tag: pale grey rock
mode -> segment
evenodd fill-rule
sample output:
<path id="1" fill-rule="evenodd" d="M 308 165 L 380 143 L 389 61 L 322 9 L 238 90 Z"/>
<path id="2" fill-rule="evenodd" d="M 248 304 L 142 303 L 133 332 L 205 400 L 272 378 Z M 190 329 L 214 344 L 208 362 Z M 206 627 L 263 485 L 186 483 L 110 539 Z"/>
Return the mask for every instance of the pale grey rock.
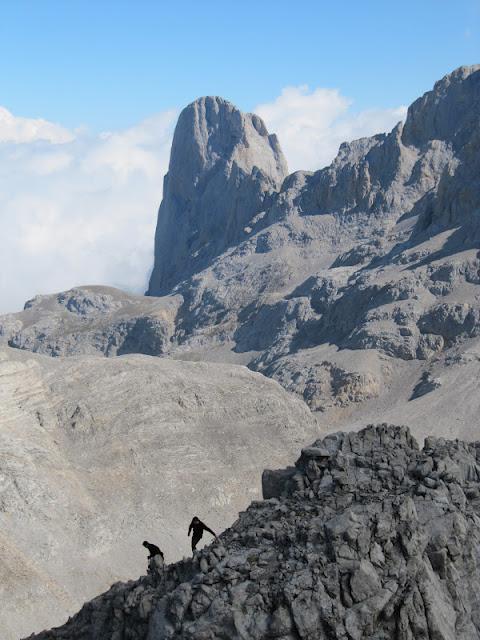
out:
<path id="1" fill-rule="evenodd" d="M 309 360 L 316 360 L 315 351 L 306 355 L 301 352 L 292 357 L 286 356 L 276 360 L 269 366 L 263 367 L 260 362 L 254 362 L 255 368 L 270 377 L 278 381 L 288 390 L 300 395 L 312 410 L 325 412 L 334 407 L 344 407 L 353 403 L 359 403 L 379 395 L 383 384 L 383 379 L 379 372 L 365 370 L 355 371 L 351 361 L 349 370 L 329 360 L 318 360 L 314 364 L 310 364 Z"/>
<path id="2" fill-rule="evenodd" d="M 478 610 L 480 603 L 480 473 L 479 458 L 480 444 L 429 438 L 421 451 L 407 428 L 384 424 L 354 433 L 340 432 L 320 440 L 304 450 L 296 463 L 296 483 L 288 471 L 276 497 L 254 502 L 216 542 L 200 552 L 195 558 L 166 566 L 162 583 L 153 583 L 147 576 L 126 584 L 115 584 L 110 590 L 88 603 L 65 626 L 36 635 L 34 640 L 78 640 L 82 638 L 148 640 L 266 639 L 274 637 L 289 640 L 324 638 L 339 640 L 416 640 L 421 637 L 448 640 L 476 640 L 480 633 Z M 311 456 L 312 449 L 331 452 L 329 456 Z M 322 481 L 327 475 L 333 480 L 326 485 Z"/>
<path id="3" fill-rule="evenodd" d="M 352 598 L 354 602 L 362 602 L 375 595 L 382 589 L 382 584 L 374 567 L 369 560 L 360 560 L 358 568 L 351 577 L 350 582 L 350 589 Z"/>
<path id="4" fill-rule="evenodd" d="M 245 370 L 212 363 L 225 361 L 244 364 L 273 378 L 308 402 L 323 427 L 357 429 L 372 419 L 409 423 L 418 437 L 434 433 L 449 438 L 478 439 L 480 352 L 478 321 L 480 272 L 479 105 L 480 67 L 464 67 L 450 74 L 410 107 L 407 119 L 390 133 L 343 144 L 331 166 L 316 172 L 297 172 L 289 177 L 277 142 L 254 116 L 244 115 L 220 98 L 201 99 L 186 109 L 179 122 L 157 228 L 156 261 L 148 293 L 162 293 L 163 298 L 136 297 L 102 287 L 87 287 L 31 301 L 23 312 L 0 318 L 0 340 L 18 348 L 53 355 L 117 355 L 131 351 L 163 356 L 160 364 L 132 367 L 130 356 L 110 363 L 90 358 L 86 370 L 98 387 L 72 400 L 67 382 L 80 374 L 84 358 L 54 361 L 20 352 L 10 358 L 36 358 L 45 370 L 25 387 L 10 362 L 9 425 L 29 406 L 36 430 L 14 431 L 8 454 L 25 432 L 30 441 L 29 455 L 41 457 L 43 468 L 57 469 L 65 486 L 63 456 L 72 466 L 70 448 L 79 456 L 67 484 L 83 490 L 78 528 L 67 529 L 71 539 L 79 540 L 89 517 L 112 508 L 111 493 L 92 498 L 87 474 L 76 484 L 77 467 L 82 465 L 86 441 L 95 442 L 98 459 L 107 451 L 107 478 L 130 477 L 122 458 L 119 470 L 108 440 L 98 441 L 98 418 L 108 414 L 115 443 L 136 436 L 131 466 L 149 477 L 132 491 L 121 483 L 122 498 L 144 505 L 144 487 L 158 474 L 158 461 L 142 451 L 143 437 L 167 407 L 193 418 L 184 420 L 197 435 L 203 464 L 213 452 L 202 449 L 207 421 L 214 414 L 217 431 L 232 439 L 231 425 L 246 422 L 258 436 L 251 446 L 256 455 L 283 455 L 296 428 L 258 429 L 265 413 L 277 421 L 290 404 L 262 404 L 265 380 L 256 375 L 253 387 L 242 378 L 226 417 L 215 402 L 210 415 L 197 397 L 214 397 Z M 66 630 L 49 637 L 70 638 L 72 627 L 79 638 L 129 638 L 302 637 L 372 638 L 401 637 L 478 638 L 477 512 L 478 482 L 477 446 L 433 441 L 420 454 L 406 432 L 389 428 L 356 436 L 331 435 L 313 447 L 329 450 L 331 457 L 303 456 L 296 471 L 263 475 L 268 504 L 254 504 L 225 539 L 226 557 L 206 551 L 195 564 L 181 563 L 166 571 L 166 588 L 140 580 L 135 586 L 119 585 L 87 607 Z M 37 548 L 59 560 L 57 574 L 44 579 L 44 565 L 28 560 L 26 570 L 10 533 L 5 544 L 13 563 L 5 568 L 4 585 L 16 581 L 34 602 L 59 602 L 63 612 L 72 610 L 71 592 L 58 590 L 71 549 L 56 550 L 44 527 L 38 530 Z M 15 530 L 28 531 L 32 495 L 39 504 L 64 504 L 53 479 L 46 489 L 29 465 L 26 487 L 12 455 L 4 476 L 17 478 L 4 504 L 23 518 Z M 190 371 L 180 377 L 169 358 L 211 361 L 198 376 L 216 379 L 216 392 L 191 396 L 183 390 L 196 379 Z M 69 446 L 51 461 L 52 441 L 44 442 L 50 420 L 41 399 L 53 380 L 55 417 L 69 438 Z M 98 523 L 86 543 L 110 550 L 111 538 L 120 539 L 120 524 Z M 110 574 L 110 565 L 94 557 L 99 587 L 126 574 Z M 125 573 L 136 575 L 130 561 L 133 541 L 120 551 Z M 373 585 L 361 594 L 362 580 L 353 578 L 362 565 Z M 214 498 L 222 506 L 238 494 L 238 485 Z M 77 571 L 75 589 L 81 589 L 90 578 Z M 304 407 L 297 424 L 310 426 L 311 417 Z M 151 403 L 162 390 L 162 413 Z M 145 504 L 158 506 L 160 496 L 149 494 Z M 153 522 L 139 510 L 135 522 Z M 124 402 L 133 395 L 139 399 L 125 410 Z M 157 367 L 172 367 L 162 378 Z M 178 427 L 170 435 L 178 446 Z M 143 428 L 133 417 L 140 412 Z"/>
<path id="5" fill-rule="evenodd" d="M 382 242 L 377 239 L 370 243 L 359 244 L 343 254 L 339 255 L 333 263 L 332 268 L 347 266 L 354 266 L 367 263 L 373 259 L 379 259 L 382 255 Z"/>
<path id="6" fill-rule="evenodd" d="M 231 347 L 241 360 L 303 396 L 314 410 L 370 399 L 381 392 L 385 380 L 372 371 L 360 372 L 322 360 L 312 363 L 306 353 L 320 345 L 333 344 L 339 349 L 374 350 L 395 360 L 429 360 L 451 347 L 453 342 L 477 336 L 479 262 L 476 252 L 479 199 L 471 190 L 477 182 L 473 174 L 463 175 L 464 167 L 475 167 L 479 154 L 474 121 L 478 121 L 480 72 L 476 66 L 452 72 L 410 108 L 405 126 L 400 124 L 390 133 L 344 144 L 330 167 L 311 174 L 299 172 L 288 177 L 255 227 L 246 238 L 214 259 L 209 266 L 176 287 L 183 297 L 172 351 L 207 358 L 210 345 Z M 447 212 L 448 198 L 455 198 L 455 219 L 462 227 L 453 229 L 454 218 L 435 214 L 437 208 Z M 345 384 L 338 382 L 340 369 L 350 388 L 359 390 L 344 393 Z M 463 204 L 452 193 L 470 194 Z M 455 310 L 470 305 L 464 319 Z M 452 187 L 441 186 L 447 180 Z"/>
<path id="7" fill-rule="evenodd" d="M 163 201 L 159 211 L 155 243 L 155 262 L 148 290 L 149 295 L 164 295 L 175 285 L 203 268 L 230 246 L 235 245 L 247 235 L 255 225 L 254 218 L 268 206 L 270 196 L 278 190 L 287 173 L 287 166 L 275 135 L 269 134 L 262 120 L 254 114 L 243 114 L 230 103 L 218 97 L 205 97 L 197 100 L 184 109 L 180 115 L 174 134 L 169 169 L 164 181 Z"/>
<path id="8" fill-rule="evenodd" d="M 423 144 L 427 144 L 430 140 L 443 140 L 451 142 L 454 146 L 461 147 L 469 141 L 470 135 L 477 127 L 478 122 L 476 109 L 480 108 L 480 93 L 477 75 L 480 70 L 480 65 L 460 67 L 437 82 L 432 90 L 426 93 L 412 104 L 409 108 L 407 121 L 403 133 L 403 139 L 405 144 L 419 147 Z"/>
<path id="9" fill-rule="evenodd" d="M 168 352 L 170 340 L 174 332 L 176 314 L 181 303 L 180 296 L 160 299 L 131 295 L 110 287 L 89 286 L 70 290 L 58 294 L 38 296 L 25 303 L 25 311 L 0 318 L 0 340 L 12 347 L 54 356 L 61 356 L 94 354 L 110 356 L 131 353 L 143 353 L 149 355 L 160 355 Z"/>
<path id="10" fill-rule="evenodd" d="M 284 466 L 295 452 L 318 431 L 306 406 L 273 381 L 244 367 L 222 364 L 182 362 L 139 355 L 104 358 L 92 356 L 52 358 L 6 347 L 0 349 L 0 638 L 12 640 L 60 623 L 84 602 L 114 582 L 144 574 L 147 554 L 141 544 L 146 539 L 159 544 L 169 562 L 190 554 L 187 527 L 194 513 L 218 531 L 261 493 L 260 473 L 268 465 Z M 150 595 L 138 593 L 126 602 L 126 607 L 140 607 L 147 618 L 152 605 Z"/>
<path id="11" fill-rule="evenodd" d="M 419 319 L 419 328 L 423 332 L 442 336 L 446 342 L 454 340 L 460 336 L 470 337 L 474 337 L 480 334 L 480 307 L 465 302 L 463 303 L 442 303 L 432 307 Z"/>

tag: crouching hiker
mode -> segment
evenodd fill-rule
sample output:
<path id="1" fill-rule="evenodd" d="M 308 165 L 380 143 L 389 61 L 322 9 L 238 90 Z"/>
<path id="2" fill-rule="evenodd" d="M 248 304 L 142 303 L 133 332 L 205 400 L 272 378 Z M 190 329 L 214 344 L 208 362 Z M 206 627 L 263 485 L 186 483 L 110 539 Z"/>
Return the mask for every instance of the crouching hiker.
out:
<path id="1" fill-rule="evenodd" d="M 145 540 L 142 544 L 149 552 L 149 554 L 147 558 L 148 562 L 148 566 L 147 573 L 155 578 L 159 577 L 163 574 L 164 562 L 164 555 L 158 546 L 152 544 Z"/>

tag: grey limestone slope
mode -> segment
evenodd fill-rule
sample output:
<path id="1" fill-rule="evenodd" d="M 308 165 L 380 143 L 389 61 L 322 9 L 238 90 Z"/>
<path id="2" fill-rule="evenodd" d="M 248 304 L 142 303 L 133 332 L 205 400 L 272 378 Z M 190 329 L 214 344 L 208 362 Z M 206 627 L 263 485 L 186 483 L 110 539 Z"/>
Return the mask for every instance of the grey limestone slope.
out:
<path id="1" fill-rule="evenodd" d="M 62 627 L 34 636 L 39 640 L 262 640 L 273 637 L 282 640 L 418 640 L 423 637 L 439 640 L 476 640 L 480 634 L 480 444 L 429 437 L 421 450 L 407 428 L 384 424 L 354 433 L 334 433 L 304 448 L 294 467 L 263 474 L 264 501 L 255 501 L 219 539 L 190 560 L 167 566 L 159 575 L 150 575 L 125 584 L 118 584 L 86 605 Z"/>
<path id="2" fill-rule="evenodd" d="M 280 466 L 315 430 L 311 416 L 304 403 L 286 393 L 278 384 L 243 367 L 220 364 L 182 362 L 139 355 L 127 355 L 115 358 L 82 357 L 52 358 L 7 347 L 0 349 L 0 632 L 1 640 L 17 640 L 21 636 L 56 624 L 114 581 L 139 575 L 145 570 L 146 554 L 140 543 L 146 538 L 160 545 L 170 562 L 188 553 L 187 525 L 195 513 L 218 530 L 260 493 L 259 473 L 272 459 Z"/>
<path id="3" fill-rule="evenodd" d="M 283 466 L 293 446 L 308 439 L 313 419 L 306 406 L 264 376 L 272 378 L 307 402 L 325 430 L 380 420 L 409 423 L 415 433 L 478 439 L 480 399 L 480 188 L 480 66 L 458 68 L 410 106 L 406 120 L 388 133 L 343 144 L 330 167 L 288 175 L 278 142 L 255 116 L 243 114 L 221 98 L 200 98 L 180 115 L 157 226 L 155 264 L 147 298 L 102 287 L 83 287 L 28 302 L 24 311 L 0 318 L 0 338 L 4 347 L 1 426 L 8 467 L 2 476 L 7 509 L 0 512 L 7 584 L 19 583 L 31 595 L 32 609 L 24 618 L 49 627 L 55 601 L 66 611 L 114 579 L 137 575 L 142 555 L 136 541 L 158 533 L 170 559 L 186 522 L 179 520 L 179 503 L 198 511 L 215 526 L 245 504 L 244 486 L 258 488 L 251 475 L 263 466 Z M 344 438 L 326 475 L 324 463 L 298 469 L 313 487 L 252 509 L 224 538 L 228 559 L 215 574 L 213 555 L 205 552 L 202 568 L 188 563 L 169 569 L 167 585 L 173 599 L 146 580 L 117 588 L 87 607 L 73 625 L 49 637 L 118 638 L 211 637 L 315 637 L 321 632 L 356 638 L 404 637 L 477 638 L 477 445 L 430 444 L 421 454 L 404 430 L 392 438 L 383 430 Z M 282 557 L 268 555 L 275 539 L 264 519 L 274 520 L 287 537 Z M 315 518 L 341 517 L 348 515 L 347 525 L 331 535 Z M 368 543 L 350 534 L 358 509 L 363 530 L 375 532 Z M 351 467 L 362 481 L 365 495 L 357 495 L 349 480 Z M 8 589 L 2 595 L 13 603 L 6 616 L 18 606 L 18 591 Z M 458 477 L 442 476 L 446 462 L 460 469 Z M 163 356 L 98 358 L 134 352 Z M 221 362 L 241 363 L 265 375 L 256 374 Z M 94 637 L 91 625 L 103 619 L 106 625 Z M 379 524 L 377 505 L 389 516 Z M 74 357 L 53 359 L 25 352 Z M 408 467 L 425 463 L 425 473 Z M 381 619 L 380 636 L 372 628 Z M 391 451 L 400 448 L 400 463 Z M 362 584 L 374 591 L 361 594 Z"/>

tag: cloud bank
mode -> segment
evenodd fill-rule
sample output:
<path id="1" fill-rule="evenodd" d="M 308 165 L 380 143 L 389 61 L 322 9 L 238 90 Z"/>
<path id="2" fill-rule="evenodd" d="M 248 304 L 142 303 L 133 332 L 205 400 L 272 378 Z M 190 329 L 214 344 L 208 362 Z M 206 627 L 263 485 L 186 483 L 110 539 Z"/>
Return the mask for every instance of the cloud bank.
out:
<path id="1" fill-rule="evenodd" d="M 127 129 L 94 135 L 83 129 L 71 130 L 45 120 L 19 117 L 0 106 L 0 225 L 3 241 L 0 256 L 0 313 L 20 310 L 26 300 L 37 294 L 55 292 L 84 284 L 105 284 L 141 293 L 146 289 L 149 273 L 153 264 L 153 247 L 156 215 L 162 194 L 163 177 L 167 170 L 173 129 L 178 113 L 174 110 L 157 114 Z M 254 110 L 264 118 L 270 131 L 277 133 L 291 169 L 317 169 L 329 163 L 335 157 L 340 142 L 391 129 L 405 114 L 405 108 L 351 113 L 351 102 L 336 90 L 320 88 L 311 91 L 305 86 L 285 88 L 272 103 L 260 105 Z"/>
<path id="2" fill-rule="evenodd" d="M 149 271 L 153 261 L 153 243 L 157 211 L 162 193 L 162 179 L 167 170 L 172 135 L 177 113 L 173 111 L 158 114 L 126 130 L 92 135 L 85 131 L 70 131 L 49 122 L 15 117 L 2 108 L 0 114 L 0 226 L 3 238 L 0 260 L 0 313 L 22 309 L 24 301 L 39 293 L 50 293 L 83 284 L 107 284 L 139 292 L 145 291 Z"/>

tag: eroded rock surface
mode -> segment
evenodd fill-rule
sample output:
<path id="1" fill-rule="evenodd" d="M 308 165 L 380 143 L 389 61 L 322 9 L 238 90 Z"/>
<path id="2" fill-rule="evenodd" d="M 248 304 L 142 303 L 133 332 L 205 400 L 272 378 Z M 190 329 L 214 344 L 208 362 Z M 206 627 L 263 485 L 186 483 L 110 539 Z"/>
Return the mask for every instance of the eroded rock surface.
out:
<path id="1" fill-rule="evenodd" d="M 362 640 L 434 638 L 444 640 L 476 640 L 480 633 L 480 444 L 429 438 L 421 451 L 407 428 L 383 425 L 367 428 L 358 433 L 334 433 L 304 449 L 294 468 L 279 472 L 264 472 L 264 485 L 273 496 L 263 501 L 255 501 L 220 538 L 220 542 L 205 548 L 192 559 L 168 566 L 162 575 L 116 585 L 88 604 L 64 626 L 35 636 L 36 640 L 162 640 L 166 639 L 203 640 L 260 640 L 273 637 L 288 640 L 327 638 L 342 640 Z"/>

